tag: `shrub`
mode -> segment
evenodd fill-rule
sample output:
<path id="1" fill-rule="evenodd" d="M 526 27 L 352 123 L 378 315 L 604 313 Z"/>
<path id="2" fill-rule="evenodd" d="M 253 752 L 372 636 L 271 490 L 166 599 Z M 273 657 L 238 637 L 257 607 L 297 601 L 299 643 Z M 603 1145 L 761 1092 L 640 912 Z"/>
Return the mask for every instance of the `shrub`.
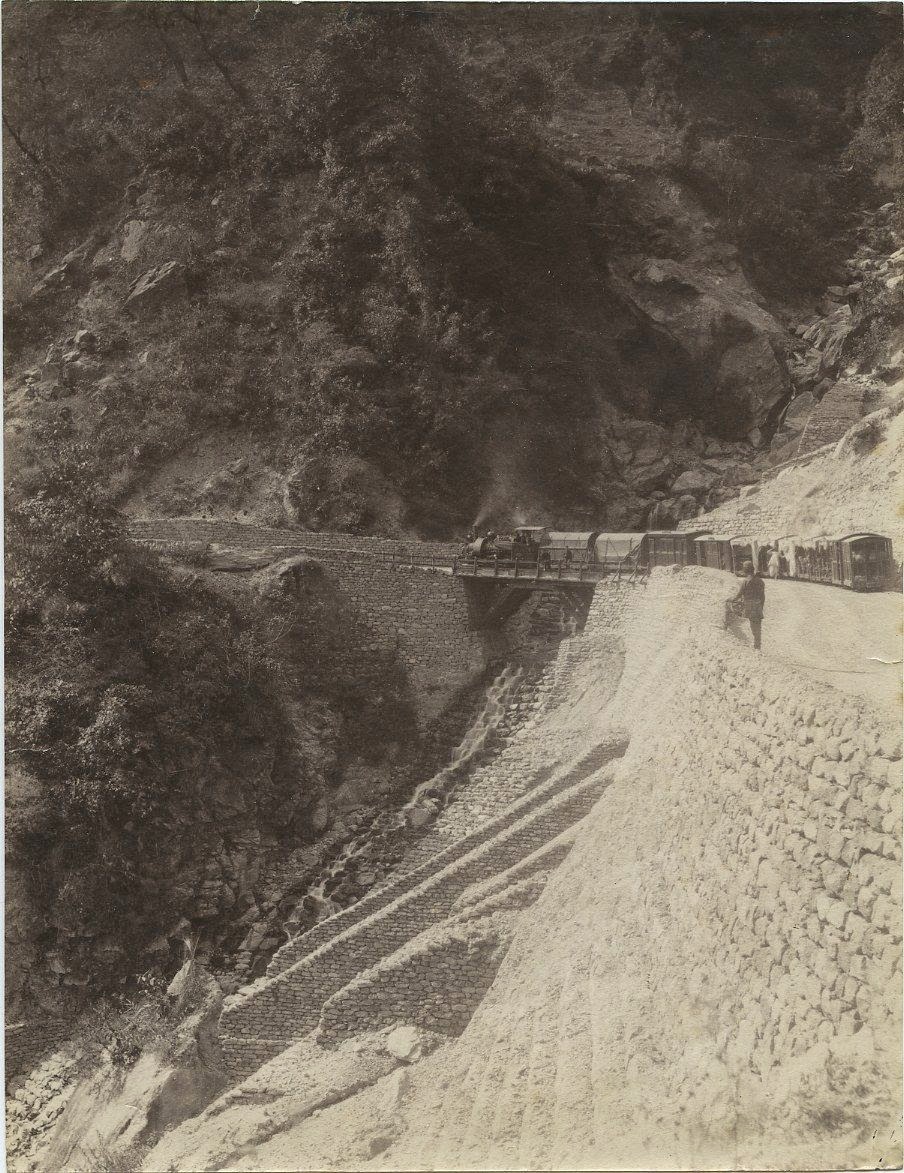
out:
<path id="1" fill-rule="evenodd" d="M 116 988 L 149 937 L 160 932 L 178 911 L 175 866 L 187 846 L 178 837 L 193 835 L 193 809 L 242 745 L 279 740 L 280 726 L 268 693 L 267 663 L 244 654 L 241 618 L 197 583 L 180 587 L 123 541 L 115 514 L 91 488 L 81 470 L 85 454 L 73 445 L 49 474 L 44 488 L 9 503 L 7 515 L 7 555 L 14 569 L 7 582 L 7 745 L 45 789 L 46 809 L 29 839 L 35 866 L 54 877 L 46 892 L 50 920 L 109 938 L 110 948 L 87 958 L 78 952 L 78 939 L 63 936 L 59 944 L 77 973 L 93 966 L 97 989 Z M 248 795 L 252 807 L 278 807 L 283 797 L 275 780 L 270 788 Z"/>

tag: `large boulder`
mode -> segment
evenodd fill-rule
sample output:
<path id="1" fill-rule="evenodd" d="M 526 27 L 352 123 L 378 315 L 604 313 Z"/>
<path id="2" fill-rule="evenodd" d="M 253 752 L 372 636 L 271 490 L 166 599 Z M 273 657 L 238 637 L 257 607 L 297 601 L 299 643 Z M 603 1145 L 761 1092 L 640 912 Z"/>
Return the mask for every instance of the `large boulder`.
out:
<path id="1" fill-rule="evenodd" d="M 718 474 L 700 469 L 691 469 L 682 473 L 671 485 L 671 493 L 679 497 L 685 494 L 691 494 L 698 495 L 706 493 L 718 478 Z"/>
<path id="2" fill-rule="evenodd" d="M 690 494 L 683 494 L 673 504 L 673 508 L 676 516 L 679 521 L 686 520 L 697 516 L 701 510 L 700 506 L 696 498 Z"/>
<path id="3" fill-rule="evenodd" d="M 668 484 L 674 471 L 674 465 L 671 459 L 667 457 L 662 457 L 648 464 L 632 464 L 625 474 L 625 478 L 630 486 L 639 493 L 648 493 L 653 490 L 665 488 Z"/>
<path id="4" fill-rule="evenodd" d="M 636 259 L 612 265 L 610 270 L 614 286 L 646 323 L 649 337 L 648 350 L 671 356 L 670 369 L 661 373 L 662 386 L 685 409 L 722 434 L 742 438 L 763 421 L 768 412 L 788 394 L 789 382 L 785 359 L 787 346 L 786 333 L 777 321 L 758 304 L 755 293 L 739 271 L 725 276 L 667 258 Z"/>

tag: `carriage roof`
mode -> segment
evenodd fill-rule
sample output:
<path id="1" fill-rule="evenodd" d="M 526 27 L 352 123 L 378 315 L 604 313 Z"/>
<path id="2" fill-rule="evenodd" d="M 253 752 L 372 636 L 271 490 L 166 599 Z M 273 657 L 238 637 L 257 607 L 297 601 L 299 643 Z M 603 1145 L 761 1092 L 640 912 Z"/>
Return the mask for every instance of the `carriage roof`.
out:
<path id="1" fill-rule="evenodd" d="M 886 542 L 890 541 L 888 537 L 871 532 L 863 531 L 854 533 L 834 539 L 841 543 L 847 543 L 866 538 L 871 539 L 875 539 Z"/>
<path id="2" fill-rule="evenodd" d="M 639 546 L 645 535 L 641 532 L 628 532 L 610 533 L 602 532 L 597 535 L 594 544 L 598 551 L 602 545 L 605 549 L 614 553 L 629 553 Z"/>

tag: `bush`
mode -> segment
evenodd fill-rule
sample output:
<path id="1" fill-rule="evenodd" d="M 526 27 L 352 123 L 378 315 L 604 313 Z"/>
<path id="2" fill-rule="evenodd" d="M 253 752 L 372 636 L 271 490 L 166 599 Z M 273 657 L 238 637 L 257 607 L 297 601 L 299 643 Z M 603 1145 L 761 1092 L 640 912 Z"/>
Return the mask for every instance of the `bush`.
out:
<path id="1" fill-rule="evenodd" d="M 270 696 L 266 661 L 245 655 L 241 618 L 199 585 L 178 586 L 123 540 L 115 514 L 90 488 L 81 468 L 86 454 L 72 445 L 37 493 L 8 503 L 7 555 L 14 569 L 7 582 L 7 747 L 43 786 L 47 807 L 29 841 L 35 867 L 54 877 L 46 892 L 49 919 L 78 933 L 59 942 L 69 964 L 81 973 L 87 964 L 98 989 L 117 988 L 143 946 L 179 913 L 176 868 L 195 826 L 192 811 L 244 746 L 278 740 L 282 733 Z M 277 782 L 247 796 L 252 809 L 277 808 L 284 799 Z M 110 947 L 87 957 L 78 952 L 82 932 L 92 932 L 110 941 Z"/>

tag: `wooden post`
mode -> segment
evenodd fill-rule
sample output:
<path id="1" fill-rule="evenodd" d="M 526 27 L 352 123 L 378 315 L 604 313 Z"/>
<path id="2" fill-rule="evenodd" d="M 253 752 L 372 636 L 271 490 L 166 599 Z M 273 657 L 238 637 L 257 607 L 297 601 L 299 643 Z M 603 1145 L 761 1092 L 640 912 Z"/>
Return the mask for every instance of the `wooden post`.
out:
<path id="1" fill-rule="evenodd" d="M 517 579 L 518 577 L 518 560 L 517 555 L 515 559 L 514 572 L 514 578 Z"/>

